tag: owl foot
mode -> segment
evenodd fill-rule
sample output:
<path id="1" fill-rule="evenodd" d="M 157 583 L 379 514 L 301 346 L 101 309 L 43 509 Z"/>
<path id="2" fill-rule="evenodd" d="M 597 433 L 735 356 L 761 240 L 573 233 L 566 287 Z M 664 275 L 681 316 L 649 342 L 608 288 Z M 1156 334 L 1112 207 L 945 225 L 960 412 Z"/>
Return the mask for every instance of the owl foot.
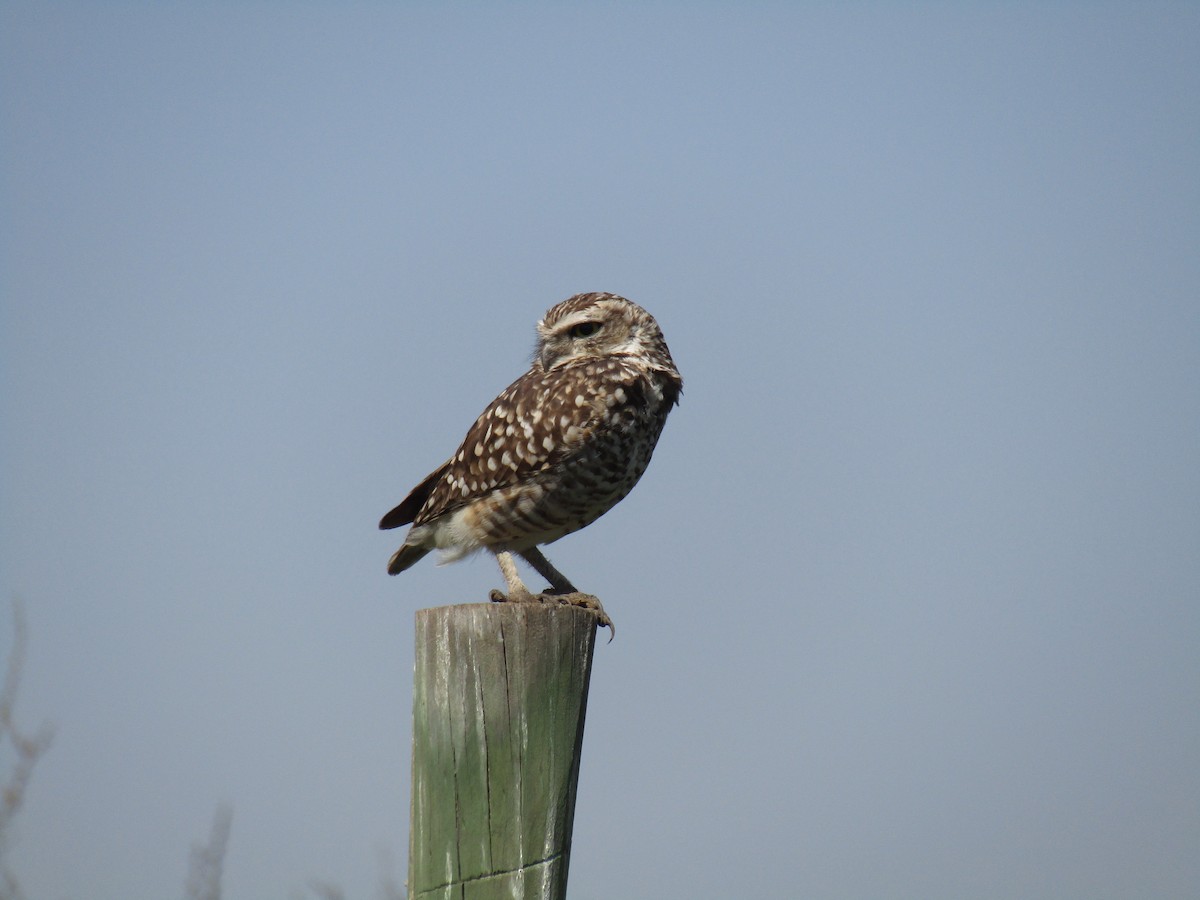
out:
<path id="1" fill-rule="evenodd" d="M 600 627 L 608 627 L 610 631 L 609 643 L 615 635 L 615 626 L 598 598 L 592 595 L 577 591 L 562 594 L 546 593 L 538 596 L 546 598 L 545 602 L 552 602 L 587 609 L 596 613 Z"/>
<path id="2" fill-rule="evenodd" d="M 577 591 L 559 594 L 549 592 L 537 594 L 533 594 L 526 590 L 513 590 L 507 595 L 494 588 L 489 594 L 491 602 L 519 602 L 566 605 L 587 609 L 596 613 L 600 627 L 608 627 L 610 631 L 609 643 L 615 635 L 615 627 L 611 619 L 607 614 L 598 598 L 592 595 Z"/>

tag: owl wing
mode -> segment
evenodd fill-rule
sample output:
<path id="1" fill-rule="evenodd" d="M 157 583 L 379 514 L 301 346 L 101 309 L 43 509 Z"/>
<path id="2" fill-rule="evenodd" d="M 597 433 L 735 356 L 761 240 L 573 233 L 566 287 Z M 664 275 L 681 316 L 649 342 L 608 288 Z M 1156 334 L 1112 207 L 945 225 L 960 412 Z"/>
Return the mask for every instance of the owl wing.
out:
<path id="1" fill-rule="evenodd" d="M 383 530 L 393 529 L 413 522 L 433 491 L 438 482 L 443 478 L 452 461 L 449 460 L 425 478 L 418 486 L 414 488 L 402 502 L 386 514 L 379 523 L 379 528 Z"/>
<path id="2" fill-rule="evenodd" d="M 475 421 L 453 458 L 426 479 L 385 521 L 399 525 L 416 504 L 417 495 L 425 496 L 411 521 L 420 525 L 500 489 L 518 484 L 578 453 L 607 421 L 615 407 L 646 402 L 640 373 L 618 360 L 591 360 L 549 371 L 533 368 L 501 393 Z"/>

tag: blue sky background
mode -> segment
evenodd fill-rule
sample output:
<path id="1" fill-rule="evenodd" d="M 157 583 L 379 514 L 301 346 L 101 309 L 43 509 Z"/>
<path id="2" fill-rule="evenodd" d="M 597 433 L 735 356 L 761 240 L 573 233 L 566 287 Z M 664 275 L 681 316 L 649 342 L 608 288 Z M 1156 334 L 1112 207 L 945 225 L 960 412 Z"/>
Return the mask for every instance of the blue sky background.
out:
<path id="1" fill-rule="evenodd" d="M 490 558 L 385 576 L 399 534 L 376 531 L 378 518 L 449 454 L 486 403 L 525 368 L 541 312 L 578 290 L 622 292 L 657 315 L 687 384 L 642 485 L 605 519 L 549 548 L 550 559 L 613 613 L 619 637 L 596 652 L 570 874 L 572 898 L 1176 898 L 1200 894 L 1200 64 L 1200 8 L 1191 4 L 177 4 L 14 4 L 1 8 L 0 594 L 24 599 L 31 635 L 19 714 L 57 726 L 8 850 L 30 899 L 117 900 L 182 896 L 190 846 L 205 838 L 218 803 L 234 809 L 224 886 L 229 900 L 306 897 L 316 881 L 368 899 L 406 871 L 413 610 L 483 598 L 501 579 Z"/>

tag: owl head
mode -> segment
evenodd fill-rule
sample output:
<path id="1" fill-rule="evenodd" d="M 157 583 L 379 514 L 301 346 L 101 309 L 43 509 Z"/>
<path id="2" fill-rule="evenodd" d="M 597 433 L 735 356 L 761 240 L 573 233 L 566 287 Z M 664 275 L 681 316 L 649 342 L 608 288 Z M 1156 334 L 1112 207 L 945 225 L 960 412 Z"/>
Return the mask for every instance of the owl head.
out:
<path id="1" fill-rule="evenodd" d="M 578 361 L 620 357 L 629 358 L 649 367 L 674 372 L 675 368 L 661 331 L 654 317 L 641 307 L 625 298 L 611 293 L 595 292 L 578 294 L 552 307 L 537 325 L 538 343 L 534 363 L 549 371 Z"/>

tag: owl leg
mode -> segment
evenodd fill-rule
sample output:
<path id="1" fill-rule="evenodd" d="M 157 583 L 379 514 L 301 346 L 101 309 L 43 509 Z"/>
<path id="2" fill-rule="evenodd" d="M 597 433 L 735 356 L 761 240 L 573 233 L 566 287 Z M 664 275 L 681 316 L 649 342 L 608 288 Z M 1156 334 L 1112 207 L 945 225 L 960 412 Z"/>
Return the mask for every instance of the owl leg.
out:
<path id="1" fill-rule="evenodd" d="M 511 552 L 501 551 L 494 553 L 505 580 L 508 591 L 507 595 L 497 590 L 490 591 L 490 599 L 494 602 L 548 602 L 590 609 L 597 613 L 600 627 L 610 627 L 610 642 L 615 632 L 615 627 L 598 599 L 594 596 L 577 591 L 566 578 L 553 567 L 540 551 L 535 548 L 518 554 L 551 584 L 551 592 L 533 595 L 520 579 Z"/>
<path id="2" fill-rule="evenodd" d="M 506 551 L 500 551 L 495 554 L 499 566 L 506 583 L 508 592 L 507 596 L 498 591 L 492 590 L 491 599 L 496 602 L 512 601 L 517 602 L 532 602 L 536 599 L 521 580 L 511 553 Z"/>
<path id="3" fill-rule="evenodd" d="M 615 633 L 615 627 L 600 602 L 595 596 L 578 591 L 565 576 L 561 574 L 537 548 L 533 547 L 518 554 L 550 583 L 551 591 L 544 595 L 552 598 L 558 603 L 590 609 L 597 613 L 600 627 L 610 627 L 610 642 Z"/>
<path id="4" fill-rule="evenodd" d="M 533 547 L 518 554 L 542 576 L 550 583 L 553 593 L 557 594 L 578 593 L 577 589 L 572 585 L 566 577 L 561 574 L 537 548 Z"/>

